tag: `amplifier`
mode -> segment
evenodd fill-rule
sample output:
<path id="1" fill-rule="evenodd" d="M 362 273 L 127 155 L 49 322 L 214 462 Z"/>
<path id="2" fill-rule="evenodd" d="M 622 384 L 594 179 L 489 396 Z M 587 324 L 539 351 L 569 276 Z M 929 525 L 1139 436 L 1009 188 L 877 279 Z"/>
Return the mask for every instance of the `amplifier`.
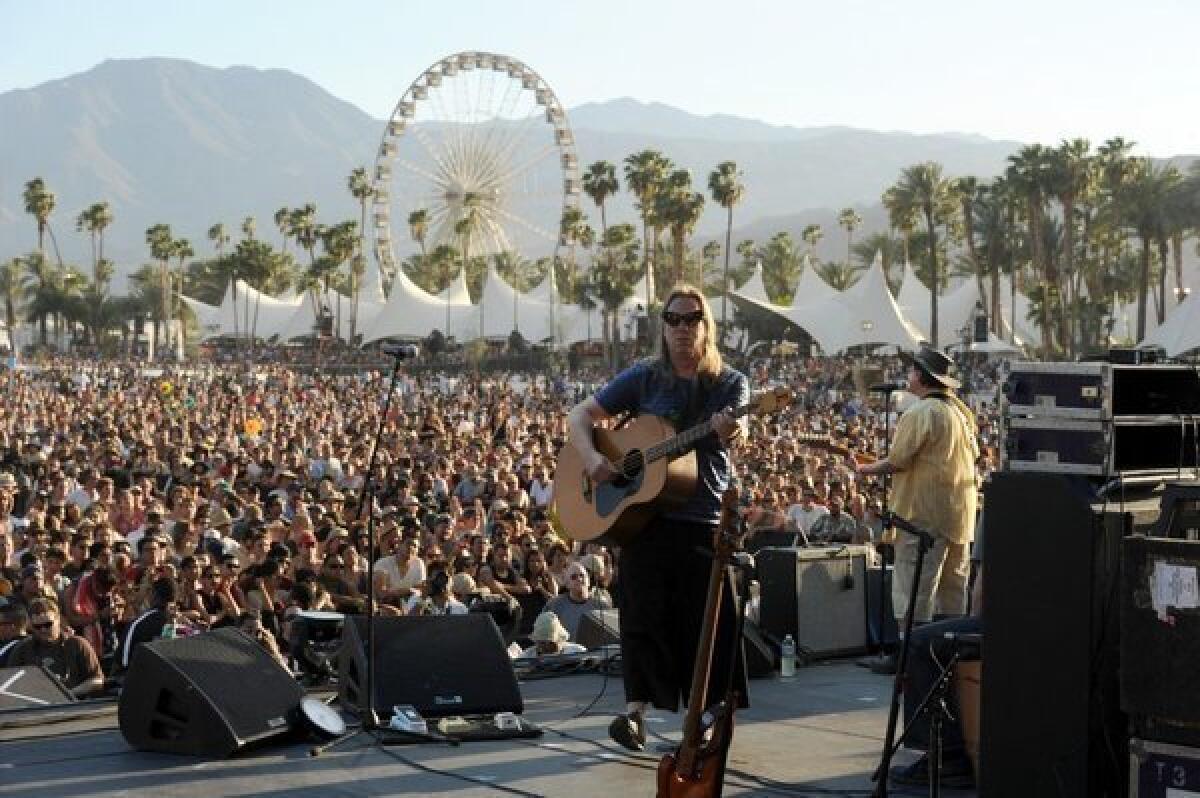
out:
<path id="1" fill-rule="evenodd" d="M 1039 417 L 1008 417 L 1005 422 L 1002 466 L 1005 470 L 1110 477 L 1115 475 L 1158 472 L 1170 474 L 1198 467 L 1200 416 L 1187 419 L 1157 416 L 1089 420 L 1074 418 Z"/>
<path id="2" fill-rule="evenodd" d="M 1130 775 L 1129 798 L 1194 798 L 1200 795 L 1200 749 L 1180 746 L 1135 738 L 1130 740 Z"/>
<path id="3" fill-rule="evenodd" d="M 1066 363 L 1019 362 L 1014 365 L 1002 388 L 1007 404 L 1007 415 L 1100 420 L 1123 416 L 1185 415 L 1200 414 L 1200 373 L 1191 366 L 1174 364 L 1132 365 L 1098 362 Z"/>
<path id="4" fill-rule="evenodd" d="M 1200 694 L 1195 685 L 1196 662 L 1200 656 L 1200 541 L 1135 536 L 1122 540 L 1120 594 L 1120 696 L 1122 709 L 1131 716 L 1136 733 L 1161 741 L 1200 746 Z"/>
<path id="5" fill-rule="evenodd" d="M 761 585 L 760 625 L 764 631 L 780 641 L 790 633 L 796 643 L 798 653 L 811 657 L 828 657 L 864 652 L 867 648 L 867 549 L 862 546 L 845 546 L 764 548 L 756 556 L 758 577 Z"/>

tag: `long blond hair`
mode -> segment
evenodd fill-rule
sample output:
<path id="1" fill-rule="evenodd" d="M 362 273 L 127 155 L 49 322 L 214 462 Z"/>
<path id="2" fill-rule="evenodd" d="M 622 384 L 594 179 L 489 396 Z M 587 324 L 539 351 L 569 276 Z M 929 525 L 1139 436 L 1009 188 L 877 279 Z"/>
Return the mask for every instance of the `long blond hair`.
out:
<path id="1" fill-rule="evenodd" d="M 704 351 L 697 366 L 697 375 L 707 381 L 713 380 L 722 372 L 723 360 L 719 350 L 717 326 L 710 305 L 700 289 L 690 284 L 681 283 L 675 285 L 668 294 L 662 306 L 665 311 L 675 299 L 683 297 L 695 300 L 700 306 L 704 316 L 702 323 L 705 329 Z M 660 367 L 667 374 L 674 374 L 666 338 L 666 326 L 663 322 L 658 343 L 658 359 Z"/>

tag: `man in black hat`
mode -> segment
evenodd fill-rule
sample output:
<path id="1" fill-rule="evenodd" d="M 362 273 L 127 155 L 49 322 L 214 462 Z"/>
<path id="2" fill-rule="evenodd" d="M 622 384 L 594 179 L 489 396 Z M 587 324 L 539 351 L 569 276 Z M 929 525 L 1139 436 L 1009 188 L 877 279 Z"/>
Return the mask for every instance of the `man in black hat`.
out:
<path id="1" fill-rule="evenodd" d="M 898 515 L 931 532 L 935 543 L 926 555 L 919 582 L 913 617 L 918 624 L 965 613 L 967 576 L 969 571 L 968 551 L 975 523 L 977 496 L 977 431 L 972 413 L 952 392 L 961 385 L 950 374 L 952 362 L 944 353 L 924 345 L 911 359 L 907 388 L 919 400 L 900 417 L 888 457 L 874 463 L 855 466 L 861 475 L 895 474 L 890 508 Z M 918 554 L 918 537 L 899 530 L 895 544 L 896 560 L 892 591 L 893 611 L 898 619 L 905 617 Z M 882 672 L 895 672 L 895 659 L 885 659 L 872 669 Z"/>

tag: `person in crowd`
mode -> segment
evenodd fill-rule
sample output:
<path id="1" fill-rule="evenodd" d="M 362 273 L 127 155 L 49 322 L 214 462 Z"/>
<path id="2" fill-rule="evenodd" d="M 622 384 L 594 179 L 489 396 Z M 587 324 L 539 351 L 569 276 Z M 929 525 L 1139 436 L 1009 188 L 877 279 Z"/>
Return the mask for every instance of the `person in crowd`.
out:
<path id="1" fill-rule="evenodd" d="M 174 636 L 179 621 L 178 610 L 178 590 L 175 580 L 165 575 L 153 581 L 151 591 L 151 606 L 135 618 L 128 626 L 123 637 L 119 653 L 120 672 L 128 671 L 137 648 L 143 644 L 160 638 L 167 634 Z"/>
<path id="2" fill-rule="evenodd" d="M 50 672 L 77 698 L 85 698 L 101 692 L 104 686 L 104 677 L 98 657 L 87 640 L 63 628 L 58 605 L 52 599 L 38 598 L 28 604 L 29 623 L 31 635 L 14 646 L 6 656 L 7 667 L 40 666 Z"/>
<path id="3" fill-rule="evenodd" d="M 28 635 L 28 615 L 24 606 L 4 596 L 0 596 L 0 667 L 7 667 L 7 658 L 10 651 Z"/>
<path id="4" fill-rule="evenodd" d="M 275 634 L 270 631 L 263 623 L 261 613 L 255 609 L 249 609 L 242 612 L 238 620 L 237 628 L 261 646 L 280 667 L 289 670 L 286 660 L 281 651 Z"/>
<path id="5" fill-rule="evenodd" d="M 536 617 L 530 637 L 533 645 L 523 650 L 520 656 L 526 658 L 575 654 L 587 652 L 585 647 L 569 640 L 570 635 L 557 616 L 551 611 L 545 611 Z"/>
<path id="6" fill-rule="evenodd" d="M 844 512 L 841 499 L 835 496 L 830 498 L 828 506 L 828 512 L 817 518 L 810 527 L 807 535 L 809 542 L 814 544 L 843 543 L 851 543 L 860 537 L 858 522 L 850 515 Z"/>
<path id="7" fill-rule="evenodd" d="M 587 569 L 579 562 L 572 562 L 567 569 L 566 577 L 568 586 L 566 592 L 554 597 L 545 606 L 545 611 L 554 613 L 567 630 L 571 640 L 576 639 L 579 625 L 584 615 L 593 610 L 608 609 L 612 607 L 611 601 L 605 596 L 594 596 Z"/>

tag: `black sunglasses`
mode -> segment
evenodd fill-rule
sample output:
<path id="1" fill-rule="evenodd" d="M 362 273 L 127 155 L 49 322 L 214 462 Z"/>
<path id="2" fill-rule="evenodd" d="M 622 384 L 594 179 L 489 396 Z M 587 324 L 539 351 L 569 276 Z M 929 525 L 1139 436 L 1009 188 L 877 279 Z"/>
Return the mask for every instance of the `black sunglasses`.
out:
<path id="1" fill-rule="evenodd" d="M 31 623 L 31 627 L 35 629 L 42 630 L 48 630 L 52 628 L 55 622 L 52 621 L 45 621 L 47 622 L 35 623 Z"/>
<path id="2" fill-rule="evenodd" d="M 703 311 L 696 311 L 682 314 L 669 311 L 662 312 L 662 320 L 670 327 L 676 327 L 685 322 L 689 326 L 694 326 L 702 322 L 705 317 Z"/>

